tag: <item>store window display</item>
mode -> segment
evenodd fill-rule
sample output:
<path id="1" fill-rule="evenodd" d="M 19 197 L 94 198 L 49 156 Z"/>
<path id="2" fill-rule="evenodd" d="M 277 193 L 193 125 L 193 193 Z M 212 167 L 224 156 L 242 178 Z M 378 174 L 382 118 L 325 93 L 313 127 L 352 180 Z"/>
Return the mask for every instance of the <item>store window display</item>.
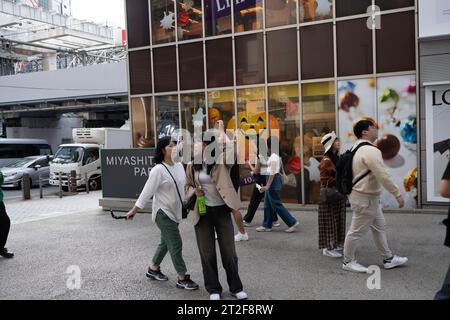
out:
<path id="1" fill-rule="evenodd" d="M 228 34 L 232 32 L 231 13 L 231 8 L 225 0 L 204 0 L 205 14 L 205 32 L 207 37 Z"/>
<path id="2" fill-rule="evenodd" d="M 303 130 L 304 175 L 304 183 L 305 197 L 304 202 L 307 204 L 316 204 L 319 202 L 320 185 L 320 176 L 318 166 L 323 156 L 324 152 L 323 146 L 320 141 L 324 135 L 336 130 L 335 91 L 335 86 L 334 82 L 322 82 L 318 83 L 305 84 L 302 86 Z"/>
<path id="3" fill-rule="evenodd" d="M 153 45 L 158 44 L 171 42 L 175 42 L 175 9 L 174 2 L 169 0 L 150 0 L 151 5 L 152 23 L 152 29 Z"/>
<path id="4" fill-rule="evenodd" d="M 300 22 L 309 22 L 329 19 L 333 18 L 333 0 L 299 0 L 300 12 Z"/>
<path id="5" fill-rule="evenodd" d="M 159 96 L 155 98 L 156 128 L 157 140 L 165 136 L 170 136 L 174 133 L 176 129 L 179 129 L 179 115 L 178 96 L 174 95 L 169 96 Z"/>
<path id="6" fill-rule="evenodd" d="M 241 32 L 258 30 L 262 29 L 263 25 L 263 7 L 262 0 L 247 0 L 245 1 L 235 1 L 234 8 L 234 22 L 235 32 Z"/>
<path id="7" fill-rule="evenodd" d="M 133 141 L 133 146 L 136 148 L 146 148 L 155 147 L 155 134 L 154 117 L 152 109 L 152 97 L 140 97 L 136 98 L 131 98 L 131 116 L 133 133 L 132 137 Z"/>
<path id="8" fill-rule="evenodd" d="M 266 20 L 266 28 L 281 26 L 285 25 L 296 24 L 296 2 L 298 1 L 292 0 L 265 0 Z"/>
<path id="9" fill-rule="evenodd" d="M 194 39 L 203 37 L 202 16 L 203 18 L 202 5 L 201 0 L 177 0 L 177 25 L 178 41 Z"/>

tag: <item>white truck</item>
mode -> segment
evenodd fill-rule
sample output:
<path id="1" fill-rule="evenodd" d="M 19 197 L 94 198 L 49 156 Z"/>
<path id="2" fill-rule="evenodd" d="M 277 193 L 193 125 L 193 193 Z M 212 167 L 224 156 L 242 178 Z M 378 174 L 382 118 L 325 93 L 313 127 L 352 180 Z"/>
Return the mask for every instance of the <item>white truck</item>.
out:
<path id="1" fill-rule="evenodd" d="M 71 171 L 76 171 L 76 175 L 77 187 L 86 186 L 86 175 L 88 185 L 90 190 L 97 190 L 101 188 L 101 168 L 100 149 L 126 149 L 131 148 L 131 131 L 127 129 L 107 128 L 75 128 L 72 132 L 74 143 L 60 145 L 53 159 L 50 164 L 50 176 L 49 181 L 50 185 L 56 186 L 60 186 L 60 178 L 62 181 L 62 187 L 64 191 L 68 190 Z"/>

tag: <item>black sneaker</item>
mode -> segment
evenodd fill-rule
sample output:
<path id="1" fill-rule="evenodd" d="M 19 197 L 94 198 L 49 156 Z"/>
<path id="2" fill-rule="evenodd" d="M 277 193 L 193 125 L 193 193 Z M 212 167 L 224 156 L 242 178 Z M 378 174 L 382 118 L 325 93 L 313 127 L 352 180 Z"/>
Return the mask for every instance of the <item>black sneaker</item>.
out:
<path id="1" fill-rule="evenodd" d="M 147 277 L 154 280 L 161 281 L 167 281 L 169 280 L 168 277 L 161 272 L 159 268 L 158 271 L 155 271 L 150 268 L 149 268 L 146 274 Z"/>
<path id="2" fill-rule="evenodd" d="M 190 279 L 190 275 L 185 275 L 185 279 L 183 280 L 178 280 L 176 284 L 177 287 L 181 289 L 191 290 L 195 290 L 199 289 L 199 285 L 194 282 Z"/>
<path id="3" fill-rule="evenodd" d="M 4 248 L 0 249 L 0 256 L 1 256 L 7 259 L 10 259 L 14 257 L 14 253 L 10 252 L 7 248 Z"/>

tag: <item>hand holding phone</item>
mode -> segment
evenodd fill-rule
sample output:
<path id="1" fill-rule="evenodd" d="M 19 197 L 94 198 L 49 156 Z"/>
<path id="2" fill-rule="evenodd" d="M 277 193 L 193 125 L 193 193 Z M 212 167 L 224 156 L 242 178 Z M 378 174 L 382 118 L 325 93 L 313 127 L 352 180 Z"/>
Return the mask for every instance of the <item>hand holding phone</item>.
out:
<path id="1" fill-rule="evenodd" d="M 263 187 L 257 183 L 256 182 L 256 186 L 258 190 L 258 191 Z"/>

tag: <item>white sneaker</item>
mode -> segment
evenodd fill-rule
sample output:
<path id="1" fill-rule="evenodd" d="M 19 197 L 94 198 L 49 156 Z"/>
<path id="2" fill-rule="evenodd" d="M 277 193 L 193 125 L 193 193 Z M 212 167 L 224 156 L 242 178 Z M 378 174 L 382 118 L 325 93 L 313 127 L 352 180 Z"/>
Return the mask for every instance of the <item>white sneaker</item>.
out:
<path id="1" fill-rule="evenodd" d="M 243 223 L 244 227 L 251 227 L 251 223 L 248 222 L 244 220 Z"/>
<path id="2" fill-rule="evenodd" d="M 219 239 L 218 238 L 216 231 L 215 234 L 215 240 Z"/>
<path id="3" fill-rule="evenodd" d="M 341 267 L 345 270 L 358 273 L 367 273 L 368 271 L 368 269 L 362 265 L 357 262 L 356 260 L 353 260 L 347 263 L 344 262 Z"/>
<path id="4" fill-rule="evenodd" d="M 384 260 L 384 268 L 387 269 L 391 269 L 405 264 L 408 262 L 408 258 L 394 255 L 390 260 Z"/>
<path id="5" fill-rule="evenodd" d="M 235 294 L 231 293 L 232 296 L 239 300 L 244 300 L 248 299 L 248 295 L 243 291 L 241 291 Z"/>
<path id="6" fill-rule="evenodd" d="M 298 220 L 294 225 L 288 228 L 285 232 L 290 233 L 294 232 L 299 224 Z"/>
<path id="7" fill-rule="evenodd" d="M 258 232 L 271 232 L 272 230 L 271 228 L 267 228 L 263 226 L 259 226 L 261 227 L 257 227 L 256 230 Z"/>
<path id="8" fill-rule="evenodd" d="M 235 242 L 244 241 L 248 241 L 249 239 L 249 237 L 247 233 L 243 234 L 239 232 L 239 233 L 235 235 Z"/>
<path id="9" fill-rule="evenodd" d="M 273 222 L 273 227 L 279 227 L 282 225 L 278 222 Z"/>
<path id="10" fill-rule="evenodd" d="M 210 300 L 221 300 L 221 298 L 220 294 L 211 294 L 210 296 Z"/>
<path id="11" fill-rule="evenodd" d="M 335 258 L 341 258 L 342 256 L 343 255 L 336 250 L 329 250 L 325 248 L 322 252 L 324 256 Z"/>

